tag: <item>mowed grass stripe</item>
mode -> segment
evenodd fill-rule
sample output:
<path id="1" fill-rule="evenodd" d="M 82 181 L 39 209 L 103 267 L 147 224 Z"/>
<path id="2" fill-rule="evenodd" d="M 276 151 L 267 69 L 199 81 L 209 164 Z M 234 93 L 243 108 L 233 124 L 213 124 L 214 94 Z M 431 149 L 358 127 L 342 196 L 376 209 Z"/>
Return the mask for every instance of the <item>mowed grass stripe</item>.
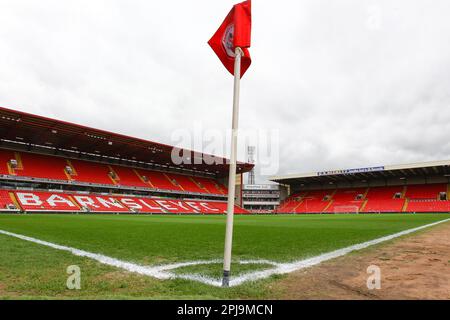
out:
<path id="1" fill-rule="evenodd" d="M 55 215 L 0 215 L 0 229 L 64 245 L 129 261 L 148 265 L 199 260 L 221 259 L 223 251 L 224 228 L 225 217 L 193 216 L 121 216 Z M 235 232 L 233 253 L 234 259 L 266 259 L 281 262 L 287 262 L 313 256 L 402 231 L 445 219 L 449 215 L 431 215 L 379 215 L 297 216 L 237 216 L 235 222 Z"/>

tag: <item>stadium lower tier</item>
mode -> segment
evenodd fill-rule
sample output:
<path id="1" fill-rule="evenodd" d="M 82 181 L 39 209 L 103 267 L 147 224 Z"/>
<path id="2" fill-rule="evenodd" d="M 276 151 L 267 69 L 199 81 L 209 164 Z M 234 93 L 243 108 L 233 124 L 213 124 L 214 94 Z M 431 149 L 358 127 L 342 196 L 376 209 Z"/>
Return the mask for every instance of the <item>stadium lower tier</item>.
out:
<path id="1" fill-rule="evenodd" d="M 278 213 L 295 213 L 299 214 L 308 213 L 352 213 L 356 212 L 367 213 L 390 213 L 405 212 L 409 213 L 420 212 L 450 212 L 450 185 L 444 184 L 428 184 L 426 185 L 394 186 L 365 188 L 353 188 L 329 190 L 314 190 L 297 193 L 288 198 L 277 210 Z"/>
<path id="2" fill-rule="evenodd" d="M 152 198 L 129 196 L 105 195 L 73 193 L 9 190 L 0 190 L 0 212 L 7 212 L 21 211 L 29 213 L 52 213 L 73 213 L 80 212 L 103 213 L 148 213 L 171 214 L 226 214 L 227 204 L 223 202 L 192 200 L 181 200 L 157 198 Z M 249 213 L 236 205 L 235 210 L 235 214 L 247 214 Z"/>

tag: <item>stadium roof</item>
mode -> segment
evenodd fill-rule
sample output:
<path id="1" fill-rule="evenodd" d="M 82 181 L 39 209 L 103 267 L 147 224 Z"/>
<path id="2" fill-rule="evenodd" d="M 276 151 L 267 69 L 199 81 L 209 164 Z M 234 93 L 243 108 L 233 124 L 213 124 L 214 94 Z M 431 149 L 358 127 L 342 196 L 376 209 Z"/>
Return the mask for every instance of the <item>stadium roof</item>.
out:
<path id="1" fill-rule="evenodd" d="M 180 154 L 187 155 L 185 158 L 192 163 L 174 164 L 171 157 L 173 146 L 163 144 L 115 133 L 58 120 L 0 107 L 0 145 L 6 142 L 43 146 L 49 148 L 89 154 L 104 157 L 145 163 L 162 167 L 173 168 L 220 176 L 227 176 L 229 168 L 227 159 L 184 149 L 180 149 Z M 238 172 L 244 173 L 250 171 L 254 165 L 247 163 L 238 163 Z M 215 160 L 214 164 L 210 164 L 211 159 Z"/>
<path id="2" fill-rule="evenodd" d="M 270 180 L 278 183 L 289 185 L 293 185 L 317 183 L 323 183 L 352 182 L 376 179 L 388 179 L 392 178 L 407 179 L 412 177 L 425 176 L 435 176 L 440 175 L 450 177 L 450 160 L 438 161 L 399 165 L 395 165 L 374 167 L 351 169 L 334 170 L 319 172 L 272 177 Z"/>

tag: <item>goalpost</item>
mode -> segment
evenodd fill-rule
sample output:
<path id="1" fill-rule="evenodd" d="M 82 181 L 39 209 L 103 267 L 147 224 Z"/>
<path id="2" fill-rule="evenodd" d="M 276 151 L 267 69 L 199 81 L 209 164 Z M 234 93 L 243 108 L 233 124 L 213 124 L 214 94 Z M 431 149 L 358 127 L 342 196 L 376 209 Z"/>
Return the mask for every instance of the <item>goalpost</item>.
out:
<path id="1" fill-rule="evenodd" d="M 357 206 L 353 206 L 349 205 L 351 206 L 336 206 L 334 209 L 334 214 L 359 214 L 359 207 Z"/>

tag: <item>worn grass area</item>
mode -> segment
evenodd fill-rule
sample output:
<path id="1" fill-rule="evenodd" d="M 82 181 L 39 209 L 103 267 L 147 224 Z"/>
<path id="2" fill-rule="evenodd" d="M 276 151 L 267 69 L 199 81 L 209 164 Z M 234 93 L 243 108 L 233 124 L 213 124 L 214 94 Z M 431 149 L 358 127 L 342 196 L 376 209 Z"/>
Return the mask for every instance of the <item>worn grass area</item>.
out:
<path id="1" fill-rule="evenodd" d="M 186 274 L 192 274 L 205 276 L 209 278 L 220 280 L 223 274 L 223 264 L 219 263 L 214 263 L 210 264 L 203 264 L 192 266 L 177 268 L 174 272 L 181 275 Z M 231 267 L 233 271 L 233 276 L 239 276 L 247 273 L 269 269 L 273 268 L 273 266 L 269 264 L 259 263 L 258 264 L 252 263 L 245 264 L 233 263 Z"/>
<path id="2" fill-rule="evenodd" d="M 27 298 L 80 298 L 84 299 L 103 298 L 200 299 L 255 298 L 277 298 L 277 293 L 270 288 L 276 277 L 228 289 L 215 288 L 195 282 L 182 280 L 159 280 L 132 274 L 63 252 L 20 240 L 0 235 L 0 298 L 16 297 Z M 0 229 L 125 260 L 147 265 L 189 261 L 218 259 L 222 258 L 225 217 L 191 216 L 120 216 L 54 215 L 0 215 Z M 286 262 L 315 255 L 448 218 L 450 215 L 384 215 L 312 216 L 236 216 L 233 259 L 266 259 L 279 262 Z M 67 279 L 66 268 L 70 265 L 79 265 L 82 272 L 82 290 L 77 291 L 67 290 L 65 284 Z M 221 264 L 178 269 L 178 272 L 191 272 L 215 277 L 220 276 Z M 233 273 L 238 274 L 268 266 L 242 265 L 235 263 Z"/>

